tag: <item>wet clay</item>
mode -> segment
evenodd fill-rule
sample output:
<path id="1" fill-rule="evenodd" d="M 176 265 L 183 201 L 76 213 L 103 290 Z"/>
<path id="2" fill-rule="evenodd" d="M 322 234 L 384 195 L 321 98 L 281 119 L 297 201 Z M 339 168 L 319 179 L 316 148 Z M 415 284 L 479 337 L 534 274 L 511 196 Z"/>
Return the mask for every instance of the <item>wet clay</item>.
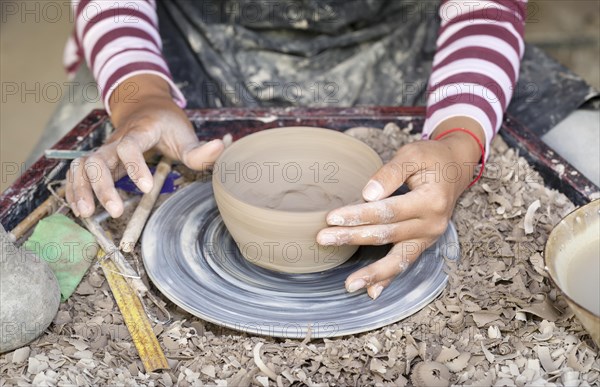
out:
<path id="1" fill-rule="evenodd" d="M 267 130 L 245 137 L 231 145 L 215 163 L 213 174 L 213 187 L 216 201 L 224 222 L 244 257 L 253 263 L 272 270 L 295 273 L 306 273 L 326 270 L 345 262 L 356 250 L 358 246 L 319 246 L 316 241 L 316 234 L 327 226 L 325 218 L 328 212 L 339 207 L 362 202 L 362 190 L 369 179 L 382 165 L 382 161 L 375 151 L 363 143 L 345 134 L 327 129 L 304 127 L 294 127 Z"/>
<path id="2" fill-rule="evenodd" d="M 287 189 L 270 193 L 260 192 L 254 189 L 250 189 L 244 192 L 241 198 L 246 201 L 251 202 L 261 207 L 285 211 L 308 211 L 331 210 L 345 205 L 343 198 L 335 193 L 328 192 L 321 187 L 315 184 L 299 184 L 297 188 Z"/>

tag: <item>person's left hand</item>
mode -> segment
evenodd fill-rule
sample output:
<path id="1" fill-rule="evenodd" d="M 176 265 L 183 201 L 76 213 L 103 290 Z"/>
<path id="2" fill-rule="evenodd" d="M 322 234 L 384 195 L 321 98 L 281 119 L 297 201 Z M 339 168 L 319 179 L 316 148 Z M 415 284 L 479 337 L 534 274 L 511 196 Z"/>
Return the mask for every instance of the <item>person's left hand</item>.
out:
<path id="1" fill-rule="evenodd" d="M 363 189 L 364 204 L 352 205 L 333 210 L 327 216 L 327 222 L 331 227 L 321 230 L 317 236 L 317 243 L 328 246 L 351 245 L 375 245 L 394 244 L 388 254 L 376 262 L 353 273 L 346 279 L 346 290 L 353 292 L 366 287 L 369 295 L 375 300 L 392 280 L 412 263 L 445 232 L 457 199 L 472 180 L 474 167 L 481 157 L 481 150 L 472 137 L 463 132 L 453 132 L 438 141 L 419 141 L 402 146 L 393 159 L 379 170 Z M 389 196 L 405 182 L 411 191 L 401 196 Z"/>

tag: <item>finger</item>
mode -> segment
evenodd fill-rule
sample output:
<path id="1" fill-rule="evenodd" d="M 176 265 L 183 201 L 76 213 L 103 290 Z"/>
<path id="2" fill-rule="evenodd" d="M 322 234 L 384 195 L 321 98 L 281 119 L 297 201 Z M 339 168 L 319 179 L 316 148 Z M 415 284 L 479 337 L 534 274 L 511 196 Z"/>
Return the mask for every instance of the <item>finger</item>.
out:
<path id="1" fill-rule="evenodd" d="M 124 164 L 118 160 L 115 166 L 108 164 L 111 171 L 112 171 L 113 181 L 116 182 L 123 177 L 127 175 L 127 170 Z M 116 158 L 118 159 L 118 155 Z"/>
<path id="2" fill-rule="evenodd" d="M 117 147 L 120 142 L 112 142 L 104 145 L 96 151 L 95 155 L 101 158 L 108 167 L 111 173 L 112 181 L 116 182 L 122 177 L 127 175 L 127 170 L 125 166 L 120 159 L 117 152 Z"/>
<path id="3" fill-rule="evenodd" d="M 182 161 L 184 165 L 194 170 L 203 170 L 212 165 L 224 149 L 224 145 L 222 141 L 217 139 L 206 143 L 200 142 L 188 118 L 182 112 L 182 116 L 175 119 L 170 124 L 175 126 L 177 136 L 168 136 L 169 140 L 173 142 L 169 148 L 175 151 L 177 158 Z"/>
<path id="4" fill-rule="evenodd" d="M 327 216 L 327 224 L 334 226 L 356 226 L 374 224 L 389 224 L 420 217 L 424 210 L 426 205 L 420 195 L 411 191 L 403 195 L 366 203 L 342 207 L 331 211 Z"/>
<path id="5" fill-rule="evenodd" d="M 186 146 L 181 152 L 181 159 L 184 164 L 191 169 L 196 170 L 203 170 L 212 165 L 225 148 L 222 140 L 216 139 L 203 144 L 202 144 L 196 140 L 196 143 L 191 146 Z"/>
<path id="6" fill-rule="evenodd" d="M 369 181 L 364 188 L 362 192 L 364 199 L 369 202 L 380 200 L 390 195 L 404 183 L 409 176 L 420 170 L 421 166 L 418 162 L 410 160 L 421 160 L 422 158 L 417 156 L 413 149 L 417 148 L 413 146 L 406 146 L 401 148 L 393 159 L 378 170 Z"/>
<path id="7" fill-rule="evenodd" d="M 123 203 L 121 198 L 115 188 L 112 175 L 108 166 L 101 156 L 90 156 L 86 161 L 86 170 L 96 169 L 97 173 L 94 179 L 90 178 L 90 182 L 93 190 L 101 204 L 113 218 L 119 217 L 123 212 Z"/>
<path id="8" fill-rule="evenodd" d="M 332 227 L 321 230 L 317 235 L 317 242 L 324 246 L 357 245 L 381 245 L 414 238 L 423 235 L 422 225 L 424 221 L 417 219 L 410 220 L 392 224 L 374 225 L 359 226 L 353 227 Z"/>
<path id="9" fill-rule="evenodd" d="M 146 132 L 134 130 L 126 134 L 119 142 L 117 146 L 117 153 L 127 172 L 130 178 L 142 192 L 147 193 L 152 189 L 153 183 L 153 178 L 144 158 L 143 153 L 154 146 L 158 140 L 150 139 Z"/>
<path id="10" fill-rule="evenodd" d="M 81 158 L 77 158 L 71 164 L 71 174 L 73 181 L 73 201 L 79 212 L 81 217 L 90 217 L 94 212 L 95 205 L 94 204 L 94 199 L 90 183 L 86 173 L 84 160 Z"/>
<path id="11" fill-rule="evenodd" d="M 381 294 L 386 287 L 391 283 L 393 279 L 386 279 L 388 280 L 381 281 L 375 284 L 368 287 L 367 290 L 368 295 L 374 300 L 376 300 Z"/>
<path id="12" fill-rule="evenodd" d="M 372 286 L 380 282 L 392 279 L 399 274 L 407 269 L 421 254 L 428 247 L 424 240 L 411 240 L 409 241 L 401 242 L 395 245 L 386 256 L 371 264 L 351 274 L 346 280 L 345 284 L 348 292 L 353 292 L 363 288 Z"/>
<path id="13" fill-rule="evenodd" d="M 65 198 L 71 209 L 71 210 L 76 217 L 79 217 L 79 212 L 76 205 L 75 204 L 74 200 L 73 187 L 73 182 L 72 178 L 71 169 L 70 168 L 67 172 L 66 177 Z"/>

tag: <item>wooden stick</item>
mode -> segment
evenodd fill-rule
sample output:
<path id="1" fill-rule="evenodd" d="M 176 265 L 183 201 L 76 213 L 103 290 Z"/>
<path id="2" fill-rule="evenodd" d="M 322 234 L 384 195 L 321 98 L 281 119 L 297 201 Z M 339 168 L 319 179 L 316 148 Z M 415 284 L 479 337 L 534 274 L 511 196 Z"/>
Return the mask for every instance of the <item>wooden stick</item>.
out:
<path id="1" fill-rule="evenodd" d="M 138 274 L 125 259 L 123 255 L 115 245 L 111 239 L 98 223 L 93 218 L 81 218 L 86 227 L 96 238 L 101 248 L 112 261 L 118 269 L 120 274 L 127 279 L 127 281 L 130 285 L 137 293 L 140 298 L 144 296 L 149 291 Z"/>
<path id="2" fill-rule="evenodd" d="M 157 166 L 153 177 L 154 183 L 151 191 L 143 195 L 124 232 L 119 246 L 122 251 L 127 252 L 132 252 L 139 238 L 160 193 L 167 177 L 171 170 L 171 165 L 172 161 L 167 157 L 163 157 Z"/>
<path id="3" fill-rule="evenodd" d="M 9 237 L 15 241 L 21 237 L 33 226 L 40 220 L 49 213 L 52 208 L 58 201 L 58 199 L 52 195 L 47 199 L 24 219 L 10 232 Z M 56 194 L 60 197 L 64 197 L 65 193 L 65 189 L 63 185 L 56 190 Z"/>

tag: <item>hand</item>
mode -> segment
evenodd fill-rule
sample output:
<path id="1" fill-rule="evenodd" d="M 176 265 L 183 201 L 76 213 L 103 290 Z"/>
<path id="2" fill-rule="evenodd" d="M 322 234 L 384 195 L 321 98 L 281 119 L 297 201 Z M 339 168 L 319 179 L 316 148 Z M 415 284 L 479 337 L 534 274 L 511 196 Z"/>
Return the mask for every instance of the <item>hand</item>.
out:
<path id="1" fill-rule="evenodd" d="M 474 169 L 481 157 L 481 151 L 475 140 L 465 132 L 453 132 L 436 141 L 420 141 L 408 144 L 399 149 L 394 158 L 377 172 L 366 185 L 362 194 L 367 203 L 347 206 L 331 211 L 327 217 L 327 222 L 331 227 L 321 230 L 317 236 L 317 241 L 322 245 L 373 245 L 394 244 L 388 254 L 376 262 L 351 274 L 346 281 L 346 290 L 353 292 L 366 287 L 369 295 L 375 300 L 395 277 L 406 269 L 445 232 L 457 199 L 472 180 Z M 439 125 L 432 138 L 438 133 L 453 127 L 469 127 L 483 141 L 483 131 L 477 122 L 462 118 L 449 120 Z M 388 197 L 405 182 L 411 191 L 403 195 Z"/>
<path id="2" fill-rule="evenodd" d="M 91 155 L 73 161 L 67 174 L 66 198 L 76 216 L 89 217 L 94 213 L 94 194 L 112 217 L 119 217 L 123 212 L 123 203 L 114 185 L 114 180 L 127 174 L 142 192 L 149 192 L 153 185 L 153 177 L 144 159 L 144 152 L 154 148 L 163 154 L 175 160 L 180 160 L 190 169 L 200 170 L 216 159 L 225 147 L 221 140 L 214 140 L 203 145 L 199 141 L 187 116 L 172 100 L 168 84 L 160 77 L 153 75 L 139 75 L 130 78 L 118 87 L 111 97 L 112 122 L 117 129 L 108 141 Z M 136 101 L 120 102 L 114 97 L 122 86 L 126 90 L 131 90 L 132 84 L 136 89 Z"/>

